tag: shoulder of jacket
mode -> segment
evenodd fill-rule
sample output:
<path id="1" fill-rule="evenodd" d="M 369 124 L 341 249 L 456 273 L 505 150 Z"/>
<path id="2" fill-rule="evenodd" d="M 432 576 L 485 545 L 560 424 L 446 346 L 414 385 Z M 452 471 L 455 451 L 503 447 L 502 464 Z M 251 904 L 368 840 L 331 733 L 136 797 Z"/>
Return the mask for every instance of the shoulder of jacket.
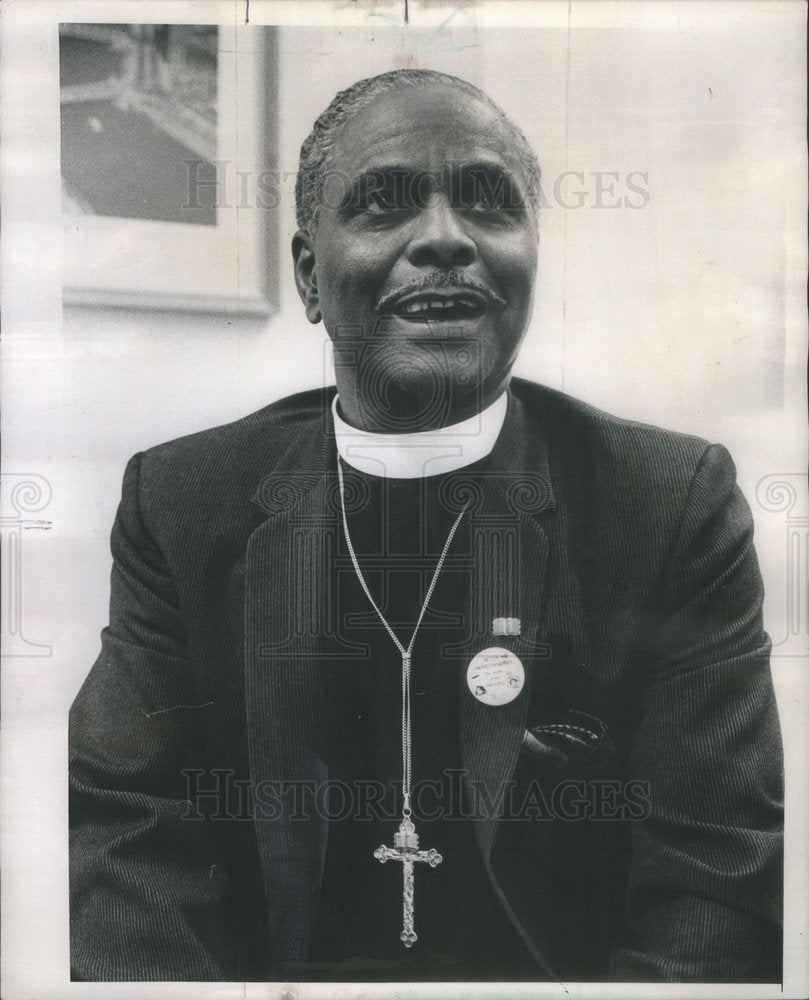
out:
<path id="1" fill-rule="evenodd" d="M 527 416 L 543 422 L 547 427 L 549 434 L 563 437 L 567 435 L 586 436 L 602 441 L 606 445 L 614 442 L 617 447 L 633 443 L 638 447 L 680 453 L 685 457 L 701 456 L 709 445 L 708 441 L 701 437 L 618 416 L 555 389 L 515 377 L 511 383 L 512 392 L 523 405 Z"/>
<path id="2" fill-rule="evenodd" d="M 208 428 L 161 443 L 146 449 L 143 453 L 147 460 L 159 460 L 164 457 L 177 458 L 184 455 L 198 456 L 213 449 L 218 450 L 258 441 L 263 449 L 272 448 L 274 442 L 282 442 L 292 434 L 306 430 L 307 426 L 315 427 L 328 412 L 335 392 L 334 387 L 303 391 L 278 400 L 254 412 L 229 423 Z"/>
<path id="3" fill-rule="evenodd" d="M 142 482 L 152 482 L 168 477 L 177 489 L 184 482 L 200 484 L 215 481 L 221 483 L 228 479 L 252 482 L 259 470 L 271 470 L 294 441 L 310 442 L 325 431 L 335 388 L 307 390 L 276 401 L 257 411 L 235 421 L 170 440 L 144 450 L 138 457 Z"/>
<path id="4" fill-rule="evenodd" d="M 655 496 L 661 501 L 666 497 L 673 502 L 687 490 L 702 463 L 708 461 L 723 469 L 726 477 L 733 481 L 735 469 L 731 458 L 722 445 L 713 445 L 704 438 L 616 416 L 556 390 L 519 379 L 513 379 L 512 390 L 522 405 L 524 418 L 542 429 L 552 464 L 557 473 L 586 481 L 597 491 L 603 488 L 616 493 Z"/>

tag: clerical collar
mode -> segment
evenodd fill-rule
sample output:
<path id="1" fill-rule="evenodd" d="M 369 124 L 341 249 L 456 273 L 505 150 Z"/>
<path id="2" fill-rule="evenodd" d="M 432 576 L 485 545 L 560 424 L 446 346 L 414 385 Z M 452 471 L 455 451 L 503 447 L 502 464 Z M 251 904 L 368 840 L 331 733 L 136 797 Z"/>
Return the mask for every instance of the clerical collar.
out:
<path id="1" fill-rule="evenodd" d="M 440 429 L 419 432 L 394 434 L 368 432 L 349 425 L 339 416 L 337 395 L 332 404 L 337 449 L 342 460 L 358 471 L 375 476 L 400 479 L 415 479 L 444 474 L 466 467 L 488 456 L 494 446 L 504 422 L 507 408 L 507 394 L 504 390 L 497 400 L 481 412 L 466 420 Z"/>

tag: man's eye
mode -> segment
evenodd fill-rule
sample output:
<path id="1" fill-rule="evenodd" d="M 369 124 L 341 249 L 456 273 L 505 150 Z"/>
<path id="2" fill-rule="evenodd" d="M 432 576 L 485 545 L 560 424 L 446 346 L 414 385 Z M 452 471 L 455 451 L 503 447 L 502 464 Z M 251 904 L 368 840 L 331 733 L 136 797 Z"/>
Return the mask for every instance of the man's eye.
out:
<path id="1" fill-rule="evenodd" d="M 355 192 L 354 207 L 357 211 L 373 215 L 384 215 L 404 211 L 409 207 L 406 186 L 392 178 L 381 175 L 373 175 L 362 180 Z"/>
<path id="2" fill-rule="evenodd" d="M 493 214 L 513 211 L 519 207 L 519 201 L 513 188 L 506 178 L 501 177 L 493 178 L 486 176 L 467 178 L 461 189 L 461 207 L 472 212 Z"/>
<path id="3" fill-rule="evenodd" d="M 472 211 L 483 212 L 489 212 L 498 211 L 503 208 L 502 200 L 498 198 L 494 198 L 487 194 L 479 193 L 477 195 L 469 206 Z"/>
<path id="4" fill-rule="evenodd" d="M 493 191 L 477 189 L 474 193 L 471 199 L 470 209 L 474 211 L 490 213 L 499 212 L 507 210 L 509 206 L 507 197 L 501 189 L 497 189 Z"/>
<path id="5" fill-rule="evenodd" d="M 362 208 L 371 214 L 384 214 L 403 211 L 407 208 L 406 200 L 393 188 L 379 189 L 366 192 Z"/>

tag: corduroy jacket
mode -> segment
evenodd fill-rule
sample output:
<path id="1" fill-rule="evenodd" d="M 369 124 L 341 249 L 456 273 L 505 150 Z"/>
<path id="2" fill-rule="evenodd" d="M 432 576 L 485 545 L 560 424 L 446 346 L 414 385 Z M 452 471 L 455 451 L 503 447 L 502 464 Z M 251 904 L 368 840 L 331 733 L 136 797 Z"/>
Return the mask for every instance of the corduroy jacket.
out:
<path id="1" fill-rule="evenodd" d="M 451 669 L 457 669 L 463 789 L 483 863 L 498 900 L 537 962 L 537 979 L 644 981 L 777 981 L 780 977 L 782 759 L 749 509 L 735 484 L 734 464 L 722 446 L 609 416 L 557 392 L 515 378 L 485 487 L 474 492 L 469 514 L 476 536 L 465 641 L 446 652 Z M 322 879 L 328 821 L 314 814 L 302 822 L 283 792 L 294 784 L 328 781 L 323 663 L 342 652 L 329 595 L 339 522 L 330 389 L 291 396 L 233 424 L 164 444 L 131 459 L 111 540 L 114 559 L 109 626 L 102 632 L 102 650 L 71 711 L 71 941 L 74 978 L 89 980 L 255 980 L 289 977 L 306 957 Z M 485 706 L 466 691 L 466 667 L 476 651 L 507 644 L 526 667 L 526 686 L 509 705 Z M 521 635 L 491 642 L 492 617 L 519 617 Z"/>

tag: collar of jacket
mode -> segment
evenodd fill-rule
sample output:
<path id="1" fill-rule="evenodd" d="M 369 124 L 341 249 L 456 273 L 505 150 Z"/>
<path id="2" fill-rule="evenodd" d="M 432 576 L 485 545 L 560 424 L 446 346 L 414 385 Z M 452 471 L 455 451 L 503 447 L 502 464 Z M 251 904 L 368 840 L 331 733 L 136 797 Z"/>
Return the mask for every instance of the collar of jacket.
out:
<path id="1" fill-rule="evenodd" d="M 274 469 L 260 481 L 252 500 L 267 516 L 248 541 L 245 580 L 245 677 L 249 749 L 258 846 L 269 913 L 271 958 L 289 973 L 306 955 L 319 900 L 329 824 L 317 793 L 328 780 L 326 709 L 322 669 L 325 660 L 356 657 L 356 648 L 338 634 L 331 569 L 340 529 L 334 434 L 330 409 L 333 392 L 325 393 L 322 414 L 294 428 Z M 468 638 L 448 652 L 458 665 L 461 747 L 467 796 L 482 857 L 499 899 L 540 964 L 546 965 L 536 942 L 532 942 L 500 889 L 491 861 L 503 789 L 514 769 L 524 735 L 531 684 L 537 685 L 545 656 L 540 627 L 548 546 L 542 518 L 555 507 L 543 429 L 527 416 L 521 400 L 510 390 L 506 418 L 481 489 L 480 478 L 465 480 L 461 469 L 454 474 L 454 492 L 459 508 L 471 493 L 470 517 L 475 557 L 468 610 Z M 493 707 L 479 703 L 466 689 L 466 666 L 476 651 L 505 642 L 490 635 L 493 617 L 519 617 L 523 633 L 510 643 L 526 667 L 526 683 L 520 696 L 506 706 Z"/>

